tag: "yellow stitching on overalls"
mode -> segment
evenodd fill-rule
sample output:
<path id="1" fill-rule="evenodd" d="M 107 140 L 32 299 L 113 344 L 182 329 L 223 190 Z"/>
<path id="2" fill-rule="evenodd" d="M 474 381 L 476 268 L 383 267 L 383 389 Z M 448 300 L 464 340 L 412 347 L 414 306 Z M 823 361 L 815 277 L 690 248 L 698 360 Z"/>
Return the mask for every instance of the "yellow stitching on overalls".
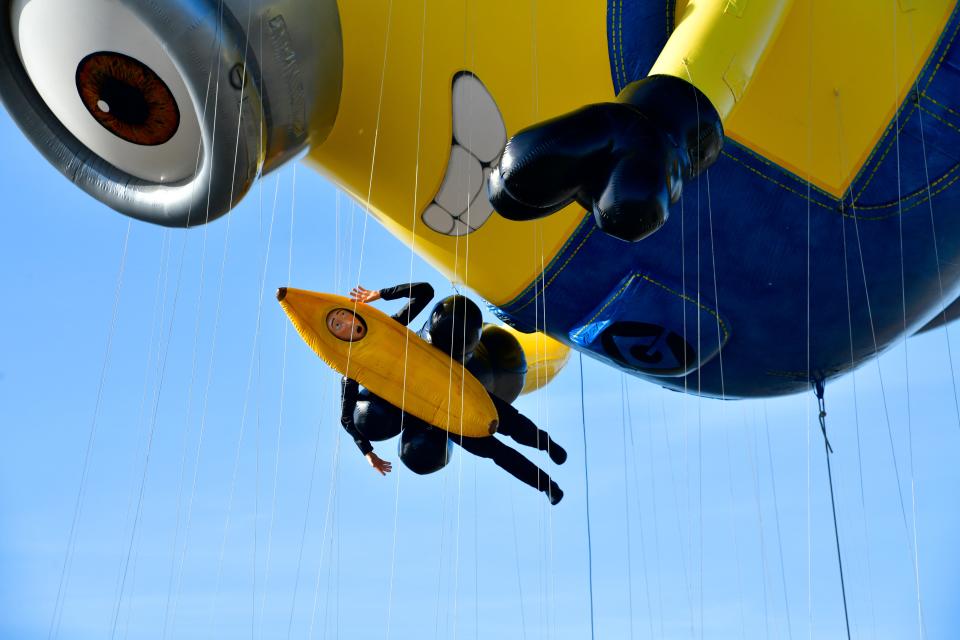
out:
<path id="1" fill-rule="evenodd" d="M 790 193 L 830 211 L 834 211 L 833 206 L 828 206 L 814 199 L 809 197 L 805 194 L 786 185 L 767 175 L 727 152 L 721 152 L 726 156 L 764 179 L 769 181 Z"/>
<path id="2" fill-rule="evenodd" d="M 809 197 L 805 194 L 798 191 L 759 171 L 728 152 L 725 151 L 721 153 L 766 180 L 787 191 L 829 211 L 836 212 L 835 207 L 826 205 L 819 201 Z M 957 35 L 960 30 L 960 22 L 959 20 L 950 39 L 945 46 L 941 55 L 933 69 L 922 94 L 923 97 L 940 106 L 949 110 L 948 108 L 926 95 L 926 90 L 930 85 L 934 79 Z M 550 286 L 572 259 L 579 251 L 596 229 L 595 226 L 584 238 L 573 253 L 569 256 L 547 283 L 543 286 L 543 290 Z M 887 219 L 898 214 L 897 212 L 883 216 L 860 216 L 856 214 L 857 207 L 853 207 L 854 214 L 851 214 L 841 210 L 840 215 L 847 218 L 871 221 L 877 221 Z M 769 167 L 782 170 L 782 168 L 772 163 L 762 156 L 755 154 L 745 147 L 743 149 L 756 159 Z M 931 192 L 930 198 L 941 193 L 952 185 L 960 178 L 960 173 L 940 189 L 936 191 Z M 663 285 L 645 276 L 642 277 L 695 304 L 699 304 L 685 296 L 672 291 Z M 724 323 L 714 311 L 705 307 L 704 308 L 716 317 L 724 330 L 725 338 L 729 335 Z M 835 202 L 841 202 L 841 200 L 835 198 L 831 195 L 823 191 L 814 185 L 810 185 L 812 189 L 830 198 Z M 521 292 L 515 299 L 523 297 L 536 283 L 536 278 L 534 282 Z M 512 312 L 516 313 L 530 305 L 537 298 L 535 297 L 517 309 Z M 924 199 L 901 211 L 904 212 L 914 208 L 927 201 Z M 875 166 L 870 179 L 871 181 L 873 176 L 883 159 L 882 157 Z M 573 239 L 572 236 L 569 242 L 562 247 L 558 255 L 562 253 Z M 888 153 L 893 144 L 892 140 L 886 152 L 884 152 L 884 156 Z M 907 119 L 912 116 L 912 111 L 903 124 L 905 125 Z M 622 0 L 617 0 L 618 5 L 622 5 Z M 946 174 L 936 182 L 945 179 Z M 667 0 L 667 10 L 669 10 L 669 0 Z M 869 156 L 865 164 L 871 161 Z M 863 188 L 865 189 L 867 185 L 865 184 Z"/>
<path id="3" fill-rule="evenodd" d="M 561 265 L 546 283 L 542 286 L 541 291 L 545 291 L 555 280 L 566 267 L 573 258 L 581 249 L 587 241 L 598 228 L 594 226 L 584 237 L 580 243 Z M 534 295 L 534 297 L 522 306 L 512 311 L 512 313 L 517 313 L 526 308 L 536 300 L 538 296 Z M 533 284 L 537 284 L 535 279 Z M 531 289 L 528 286 L 527 290 Z"/>
<path id="4" fill-rule="evenodd" d="M 744 145 L 738 145 L 738 148 L 755 161 L 759 162 L 772 169 L 787 176 L 805 187 L 808 186 L 808 182 L 799 178 L 800 177 L 788 171 L 783 167 L 772 162 L 763 156 L 758 154 Z M 809 184 L 811 190 L 829 199 L 832 203 L 837 201 L 836 197 L 813 184 Z"/>
<path id="5" fill-rule="evenodd" d="M 960 21 L 956 27 L 950 39 L 944 47 L 943 52 L 931 71 L 930 76 L 921 94 L 926 96 L 926 90 L 934 80 L 960 28 Z M 854 200 L 859 199 L 872 181 L 879 167 L 894 144 L 895 140 L 891 137 L 887 147 L 882 156 L 874 165 L 869 177 L 863 185 L 858 193 L 854 196 Z M 859 173 L 871 164 L 876 153 L 876 147 L 867 158 L 864 163 Z M 896 135 L 900 134 L 913 114 L 913 109 L 904 117 L 904 121 Z M 886 137 L 890 135 L 889 131 L 882 137 Z M 917 77 L 919 78 L 923 73 L 923 69 Z M 914 103 L 914 111 L 918 105 Z M 853 182 L 856 182 L 856 175 Z"/>
<path id="6" fill-rule="evenodd" d="M 904 213 L 923 204 L 948 188 L 960 179 L 960 173 L 956 174 L 952 180 L 943 185 L 943 187 L 935 191 L 932 191 L 929 198 L 925 198 L 902 210 Z M 958 168 L 956 164 L 954 168 Z"/>
<path id="7" fill-rule="evenodd" d="M 855 206 L 853 207 L 854 215 L 844 214 L 847 217 L 855 217 L 859 220 L 868 221 L 880 221 L 895 217 L 904 214 L 909 211 L 920 206 L 925 203 L 932 200 L 935 196 L 943 192 L 960 179 L 960 173 L 957 173 L 953 178 L 939 189 L 935 191 L 931 191 L 929 198 L 924 198 L 919 200 L 908 207 L 900 209 L 889 214 L 881 216 L 862 216 L 856 213 L 858 208 Z"/>
<path id="8" fill-rule="evenodd" d="M 941 54 L 934 67 L 922 93 L 925 93 L 934 79 L 942 64 L 950 50 L 960 28 L 960 21 L 958 21 L 950 38 L 944 47 Z M 947 21 L 954 19 L 957 12 L 957 8 L 955 8 L 952 16 Z"/>
<path id="9" fill-rule="evenodd" d="M 638 275 L 637 273 L 633 273 L 627 280 L 618 290 L 614 295 L 610 297 L 607 301 L 570 339 L 574 340 L 581 335 L 587 328 L 590 325 L 624 292 Z"/>
<path id="10" fill-rule="evenodd" d="M 624 85 L 623 74 L 620 70 L 621 65 L 620 61 L 623 57 L 623 32 L 621 29 L 618 15 L 623 4 L 623 0 L 616 0 L 613 4 L 613 14 L 611 17 L 611 25 L 614 36 L 613 59 L 613 74 L 622 92 Z"/>
<path id="11" fill-rule="evenodd" d="M 553 264 L 573 243 L 576 239 L 577 235 L 586 224 L 590 222 L 590 218 L 585 216 L 577 226 L 547 265 L 546 269 L 542 272 L 526 287 L 509 302 L 504 305 L 505 307 L 516 303 L 520 300 L 532 290 L 542 278 L 543 274 L 547 272 Z"/>
<path id="12" fill-rule="evenodd" d="M 913 104 L 913 109 L 903 118 L 902 123 L 895 135 L 890 135 L 889 131 L 882 136 L 881 141 L 885 138 L 889 137 L 889 141 L 885 150 L 879 159 L 873 164 L 873 168 L 867 179 L 853 199 L 859 199 L 872 181 L 887 155 L 894 146 L 896 141 L 909 121 L 918 106 Z M 862 170 L 869 166 L 876 152 L 876 147 L 868 157 L 861 169 Z M 891 122 L 891 130 L 894 123 Z M 854 181 L 857 181 L 855 176 Z"/>
<path id="13" fill-rule="evenodd" d="M 615 22 L 616 6 L 619 0 L 614 0 L 613 5 L 608 14 L 609 26 L 609 31 L 611 40 L 612 70 L 612 80 L 614 85 L 615 93 L 618 81 L 617 74 L 617 63 L 616 63 L 618 47 L 617 40 L 617 35 L 615 27 Z"/>
<path id="14" fill-rule="evenodd" d="M 620 61 L 620 69 L 622 85 L 624 88 L 627 83 L 624 62 L 624 46 L 622 24 L 623 26 L 622 16 L 623 4 L 623 0 L 620 0 L 618 11 L 618 24 L 617 28 L 618 32 L 618 40 L 620 51 L 619 55 Z"/>
<path id="15" fill-rule="evenodd" d="M 613 302 L 617 300 L 630 285 L 638 276 L 647 281 L 663 289 L 673 295 L 693 304 L 714 316 L 721 328 L 724 335 L 723 342 L 725 343 L 730 335 L 725 323 L 719 316 L 717 312 L 698 301 L 691 298 L 685 294 L 678 292 L 646 275 L 642 274 L 634 273 L 627 280 L 587 322 L 570 338 L 574 340 L 581 335 Z"/>
<path id="16" fill-rule="evenodd" d="M 921 94 L 922 98 L 937 106 L 946 111 L 954 115 L 960 116 L 960 112 L 953 109 L 931 97 L 925 92 Z"/>
<path id="17" fill-rule="evenodd" d="M 857 204 L 856 208 L 862 210 L 877 210 L 894 207 L 902 206 L 904 202 L 920 197 L 921 198 L 925 197 L 929 192 L 933 193 L 930 189 L 945 181 L 960 168 L 960 163 L 953 165 L 942 175 L 938 179 L 926 186 L 901 198 L 899 202 L 895 201 L 889 203 L 868 205 Z M 917 202 L 910 207 L 916 206 Z M 921 199 L 920 203 L 926 200 Z"/>
<path id="18" fill-rule="evenodd" d="M 933 68 L 921 94 L 933 103 L 937 102 L 927 96 L 927 90 L 935 79 L 960 30 L 960 21 L 958 21 L 948 41 L 943 46 L 941 54 Z M 894 144 L 895 140 L 892 137 L 882 157 L 875 164 L 869 178 L 864 184 L 857 195 L 853 198 L 854 202 L 861 196 L 874 177 L 879 167 Z M 854 217 L 865 220 L 883 220 L 894 216 L 920 205 L 927 200 L 924 199 L 905 209 L 900 209 L 896 212 L 885 216 L 869 217 L 862 217 L 856 214 L 856 206 L 854 206 L 854 215 L 842 214 L 847 217 Z M 919 105 L 914 103 L 914 109 L 904 118 L 904 122 L 897 134 L 901 132 Z M 931 193 L 931 197 L 941 192 L 956 181 L 956 177 L 938 191 Z M 877 150 L 873 151 L 867 159 L 863 166 L 869 165 Z M 955 8 L 954 13 L 950 20 L 954 19 L 957 10 Z M 924 73 L 922 69 L 918 77 Z M 889 137 L 889 132 L 884 135 Z"/>
<path id="19" fill-rule="evenodd" d="M 920 107 L 923 111 L 927 113 L 937 120 L 954 130 L 960 132 L 960 127 L 948 121 L 938 114 L 924 107 Z"/>
<path id="20" fill-rule="evenodd" d="M 642 278 L 662 288 L 668 292 L 689 302 L 699 307 L 714 316 L 724 333 L 724 344 L 730 335 L 726 325 L 717 312 L 710 308 L 682 293 L 678 293 L 665 285 L 653 279 L 646 275 L 641 275 Z"/>

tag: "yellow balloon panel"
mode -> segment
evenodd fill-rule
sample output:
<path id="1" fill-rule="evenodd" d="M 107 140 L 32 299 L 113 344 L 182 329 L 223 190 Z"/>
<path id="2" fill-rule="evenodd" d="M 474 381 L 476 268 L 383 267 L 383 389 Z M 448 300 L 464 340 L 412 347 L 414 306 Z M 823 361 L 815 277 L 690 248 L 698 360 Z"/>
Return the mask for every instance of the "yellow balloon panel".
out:
<path id="1" fill-rule="evenodd" d="M 879 3 L 875 0 L 847 0 L 834 2 L 794 1 L 779 35 L 768 49 L 744 95 L 724 124 L 728 136 L 811 182 L 832 195 L 840 197 L 853 180 L 906 97 L 941 34 L 955 4 L 955 0 L 915 0 Z"/>
<path id="2" fill-rule="evenodd" d="M 560 247 L 582 218 L 584 209 L 575 205 L 539 223 L 517 223 L 493 214 L 480 229 L 466 235 L 442 235 L 429 230 L 420 217 L 443 182 L 451 155 L 452 123 L 452 83 L 459 72 L 474 73 L 494 100 L 508 135 L 536 122 L 576 109 L 584 104 L 613 99 L 606 36 L 606 3 L 560 0 L 541 5 L 503 0 L 483 2 L 427 2 L 402 2 L 365 0 L 339 2 L 344 48 L 344 80 L 337 122 L 326 141 L 310 151 L 309 160 L 369 210 L 389 231 L 407 243 L 451 279 L 468 284 L 493 303 L 504 303 L 519 294 Z"/>

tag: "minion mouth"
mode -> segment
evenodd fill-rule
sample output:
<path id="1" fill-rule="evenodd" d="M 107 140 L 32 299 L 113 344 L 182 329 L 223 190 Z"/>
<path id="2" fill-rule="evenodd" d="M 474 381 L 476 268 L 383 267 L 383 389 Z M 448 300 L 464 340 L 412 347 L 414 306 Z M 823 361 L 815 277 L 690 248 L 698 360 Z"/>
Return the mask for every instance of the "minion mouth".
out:
<path id="1" fill-rule="evenodd" d="M 493 208 L 487 196 L 486 183 L 492 169 L 497 163 L 505 147 L 507 138 L 505 125 L 496 103 L 479 78 L 468 72 L 461 72 L 454 79 L 452 90 L 452 112 L 453 132 L 450 155 L 441 186 L 431 202 L 421 214 L 422 222 L 439 234 L 456 237 L 466 235 L 480 228 L 493 213 Z"/>

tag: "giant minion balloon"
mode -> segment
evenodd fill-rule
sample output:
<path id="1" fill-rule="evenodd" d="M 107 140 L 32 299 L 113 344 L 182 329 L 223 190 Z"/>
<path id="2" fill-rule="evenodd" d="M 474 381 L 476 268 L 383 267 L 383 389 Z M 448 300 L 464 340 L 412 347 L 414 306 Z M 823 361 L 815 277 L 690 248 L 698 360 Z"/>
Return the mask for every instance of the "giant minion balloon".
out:
<path id="1" fill-rule="evenodd" d="M 700 0 L 555 0 L 549 3 L 355 0 L 0 0 L 0 93 L 8 110 L 43 154 L 80 187 L 122 213 L 163 225 L 194 226 L 229 212 L 256 178 L 306 151 L 306 161 L 364 204 L 382 224 L 452 278 L 465 283 L 495 305 L 506 322 L 523 332 L 535 332 L 664 386 L 712 396 L 745 397 L 790 393 L 846 371 L 903 336 L 950 318 L 944 311 L 960 293 L 960 13 L 955 0 Z"/>

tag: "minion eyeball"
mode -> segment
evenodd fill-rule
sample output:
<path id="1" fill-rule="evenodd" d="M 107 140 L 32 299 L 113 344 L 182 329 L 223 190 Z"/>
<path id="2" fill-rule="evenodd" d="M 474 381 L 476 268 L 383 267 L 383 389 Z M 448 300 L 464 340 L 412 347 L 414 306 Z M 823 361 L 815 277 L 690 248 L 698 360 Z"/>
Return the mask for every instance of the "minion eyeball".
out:
<path id="1" fill-rule="evenodd" d="M 162 3 L 143 3 L 130 0 L 0 0 L 0 98 L 28 137 L 55 167 L 93 196 L 123 214 L 167 226 L 190 226 L 207 222 L 228 212 L 243 196 L 258 176 L 275 168 L 326 137 L 337 114 L 342 76 L 342 49 L 339 18 L 334 0 L 305 5 L 292 0 L 266 1 L 166 0 Z"/>

